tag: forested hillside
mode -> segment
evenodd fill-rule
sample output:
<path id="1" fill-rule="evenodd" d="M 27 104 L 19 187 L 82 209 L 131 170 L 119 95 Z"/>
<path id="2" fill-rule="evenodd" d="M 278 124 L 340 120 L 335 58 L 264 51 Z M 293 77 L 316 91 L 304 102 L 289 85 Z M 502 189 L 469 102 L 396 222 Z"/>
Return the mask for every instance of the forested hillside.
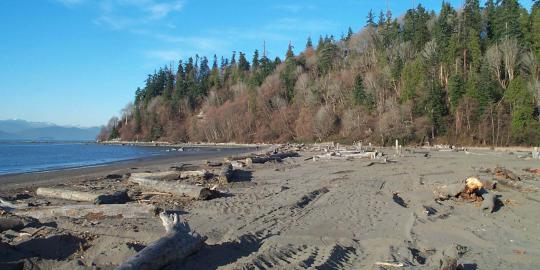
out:
<path id="1" fill-rule="evenodd" d="M 464 7 L 458 9 L 444 2 L 439 15 L 420 6 L 395 19 L 390 12 L 368 13 L 366 26 L 357 34 L 350 29 L 347 35 L 338 39 L 332 36 L 308 39 L 305 45 L 291 44 L 284 59 L 268 59 L 263 51 L 256 51 L 251 55 L 233 53 L 230 60 L 195 56 L 173 68 L 166 67 L 148 76 L 145 87 L 136 91 L 134 102 L 123 110 L 121 118 L 113 118 L 100 134 L 101 139 L 227 142 L 269 142 L 333 140 L 348 141 L 366 140 L 379 144 L 387 143 L 397 138 L 410 143 L 431 142 L 493 145 L 534 144 L 540 143 L 540 120 L 538 111 L 540 104 L 540 0 L 536 0 L 530 11 L 522 7 L 517 0 L 488 0 L 485 4 L 475 0 L 466 0 Z"/>

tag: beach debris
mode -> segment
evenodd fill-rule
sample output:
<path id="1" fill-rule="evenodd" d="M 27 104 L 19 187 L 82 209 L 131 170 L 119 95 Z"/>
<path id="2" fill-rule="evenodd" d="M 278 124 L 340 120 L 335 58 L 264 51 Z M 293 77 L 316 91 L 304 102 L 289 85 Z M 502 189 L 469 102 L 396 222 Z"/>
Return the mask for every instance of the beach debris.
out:
<path id="1" fill-rule="evenodd" d="M 90 219 L 98 219 L 106 217 L 129 218 L 141 218 L 156 214 L 157 207 L 151 205 L 137 204 L 107 204 L 105 205 L 76 205 L 54 206 L 47 206 L 34 209 L 30 208 L 17 210 L 12 212 L 14 215 L 30 217 L 40 219 L 54 217 L 85 218 Z"/>
<path id="2" fill-rule="evenodd" d="M 513 189 L 523 192 L 536 192 L 539 188 L 532 186 L 528 185 L 521 180 L 521 178 L 511 171 L 499 166 L 490 171 L 493 175 L 496 181 L 500 184 Z"/>
<path id="3" fill-rule="evenodd" d="M 148 176 L 155 176 L 155 174 L 140 173 L 135 173 L 130 176 L 129 181 L 137 184 L 143 188 L 155 191 L 169 193 L 176 196 L 184 197 L 188 197 L 199 200 L 207 200 L 215 198 L 219 196 L 219 191 L 213 191 L 206 187 L 188 184 L 183 184 L 176 181 L 157 180 L 149 178 Z M 167 175 L 167 173 L 163 173 L 160 175 Z"/>
<path id="4" fill-rule="evenodd" d="M 206 161 L 206 166 L 211 167 L 220 167 L 224 164 L 222 162 L 218 162 Z"/>
<path id="5" fill-rule="evenodd" d="M 119 191 L 112 194 L 102 194 L 91 192 L 84 192 L 71 190 L 60 188 L 49 188 L 41 187 L 36 190 L 36 194 L 42 197 L 76 201 L 87 202 L 92 202 L 96 204 L 120 204 L 125 203 L 129 201 L 127 191 Z"/>
<path id="6" fill-rule="evenodd" d="M 14 215 L 6 215 L 4 216 L 0 216 L 0 232 L 6 231 L 9 230 L 19 230 L 24 228 L 32 224 L 38 224 L 39 222 L 33 218 L 16 216 Z"/>
<path id="7" fill-rule="evenodd" d="M 315 155 L 313 158 L 314 161 L 321 160 L 343 160 L 362 159 L 366 158 L 368 159 L 372 159 L 372 160 L 382 156 L 381 154 L 375 151 L 373 152 L 351 151 L 343 151 L 339 152 L 335 151 L 334 152 L 330 152 L 325 154 L 319 155 Z"/>
<path id="8" fill-rule="evenodd" d="M 386 267 L 390 267 L 397 268 L 404 267 L 404 265 L 403 263 L 389 262 L 375 262 L 375 265 L 380 266 Z"/>
<path id="9" fill-rule="evenodd" d="M 160 179 L 158 180 L 174 180 L 192 178 L 206 178 L 211 175 L 208 171 L 203 169 L 204 170 L 182 171 L 173 171 L 155 172 L 133 173 L 130 175 L 130 179 L 134 178 Z"/>
<path id="10" fill-rule="evenodd" d="M 246 166 L 244 162 L 240 161 L 231 161 L 231 163 L 230 163 L 234 169 L 241 169 L 245 167 Z"/>
<path id="11" fill-rule="evenodd" d="M 280 162 L 284 159 L 286 158 L 295 157 L 299 157 L 299 155 L 297 152 L 289 151 L 291 152 L 274 153 L 264 156 L 258 156 L 246 157 L 244 162 L 247 166 L 251 166 L 253 164 L 263 164 L 271 161 Z"/>
<path id="12" fill-rule="evenodd" d="M 521 180 L 520 177 L 511 171 L 505 168 L 500 166 L 496 166 L 492 171 L 492 173 L 497 180 L 504 180 L 519 181 Z"/>
<path id="13" fill-rule="evenodd" d="M 464 182 L 460 183 L 452 184 L 443 186 L 438 188 L 435 192 L 439 200 L 446 200 L 452 198 L 459 198 L 471 201 L 482 201 L 481 210 L 489 210 L 490 213 L 494 212 L 495 208 L 499 202 L 498 200 L 498 196 L 492 193 L 488 192 L 486 182 L 484 182 L 475 177 L 468 177 Z"/>
<path id="14" fill-rule="evenodd" d="M 540 153 L 538 149 L 538 147 L 534 147 L 533 151 L 532 152 L 532 158 L 535 159 L 540 159 Z"/>
<path id="15" fill-rule="evenodd" d="M 524 169 L 523 170 L 523 171 L 534 174 L 536 174 L 540 175 L 540 168 L 526 168 Z"/>
<path id="16" fill-rule="evenodd" d="M 109 174 L 107 175 L 106 175 L 105 179 L 119 179 L 123 178 L 123 175 L 117 174 Z"/>
<path id="17" fill-rule="evenodd" d="M 407 204 L 399 194 L 399 192 L 393 192 L 393 196 L 392 197 L 394 202 L 405 208 L 409 207 L 408 206 Z"/>
<path id="18" fill-rule="evenodd" d="M 144 248 L 138 253 L 116 268 L 116 270 L 133 270 L 137 269 L 154 270 L 161 269 L 172 262 L 177 262 L 195 253 L 203 247 L 207 237 L 200 235 L 192 230 L 186 222 L 182 222 L 177 214 L 168 215 L 161 212 L 160 217 L 167 234 Z"/>
<path id="19" fill-rule="evenodd" d="M 223 184 L 226 184 L 232 181 L 233 169 L 233 165 L 230 163 L 225 163 L 221 168 L 221 170 L 219 174 L 219 182 Z"/>

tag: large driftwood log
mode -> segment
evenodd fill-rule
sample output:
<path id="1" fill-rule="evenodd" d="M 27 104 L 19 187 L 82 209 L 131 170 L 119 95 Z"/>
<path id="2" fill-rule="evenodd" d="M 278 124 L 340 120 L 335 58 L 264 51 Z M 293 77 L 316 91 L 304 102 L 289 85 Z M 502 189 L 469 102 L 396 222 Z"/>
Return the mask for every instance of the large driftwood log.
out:
<path id="1" fill-rule="evenodd" d="M 17 230 L 25 227 L 23 219 L 19 217 L 13 216 L 9 216 L 5 217 L 0 217 L 0 232 L 2 232 L 8 230 Z"/>
<path id="2" fill-rule="evenodd" d="M 182 197 L 188 197 L 200 200 L 206 200 L 211 199 L 217 196 L 219 192 L 217 191 L 213 191 L 205 187 L 193 185 L 185 184 L 178 183 L 177 181 L 168 181 L 156 180 L 143 177 L 137 174 L 132 174 L 129 180 L 130 182 L 135 183 L 142 187 L 146 189 L 150 189 L 156 191 L 170 193 L 170 194 Z"/>
<path id="3" fill-rule="evenodd" d="M 296 152 L 285 152 L 281 153 L 278 153 L 272 154 L 268 156 L 257 156 L 249 157 L 245 159 L 245 164 L 249 166 L 252 164 L 264 164 L 264 163 L 272 161 L 281 162 L 282 160 L 283 159 L 291 157 L 299 157 L 299 154 Z"/>
<path id="4" fill-rule="evenodd" d="M 222 166 L 219 176 L 219 179 L 220 183 L 224 183 L 225 184 L 229 183 L 232 179 L 233 172 L 233 168 L 232 164 L 228 163 L 227 163 Z"/>
<path id="5" fill-rule="evenodd" d="M 139 178 L 153 179 L 160 180 L 173 180 L 190 178 L 195 177 L 199 177 L 206 178 L 210 173 L 206 170 L 196 170 L 194 171 L 167 171 L 163 172 L 145 173 L 135 173 L 131 174 L 130 179 L 134 177 Z"/>
<path id="6" fill-rule="evenodd" d="M 180 221 L 179 217 L 175 214 L 168 216 L 162 212 L 160 216 L 166 231 L 166 235 L 146 247 L 134 256 L 115 269 L 118 270 L 157 270 L 162 268 L 173 262 L 181 260 L 196 252 L 202 248 L 207 238 L 200 235 L 192 231 L 187 223 Z"/>
<path id="7" fill-rule="evenodd" d="M 319 159 L 326 160 L 350 160 L 358 158 L 364 158 L 375 159 L 377 156 L 377 152 L 362 152 L 348 151 L 346 152 L 332 152 L 327 154 L 314 156 L 313 159 L 315 161 Z"/>
<path id="8" fill-rule="evenodd" d="M 119 204 L 126 203 L 129 199 L 126 191 L 120 191 L 113 194 L 103 194 L 91 192 L 83 192 L 70 190 L 66 189 L 56 188 L 47 188 L 41 187 L 37 189 L 36 194 L 43 197 L 60 199 L 76 201 L 87 202 L 93 202 L 96 204 Z"/>
<path id="9" fill-rule="evenodd" d="M 93 217 L 97 218 L 106 217 L 137 218 L 143 218 L 156 213 L 157 208 L 151 205 L 135 204 L 110 204 L 106 205 L 77 205 L 55 206 L 49 206 L 32 209 L 21 209 L 11 212 L 15 215 L 32 217 L 38 219 L 53 217 L 67 217 L 74 218 Z"/>

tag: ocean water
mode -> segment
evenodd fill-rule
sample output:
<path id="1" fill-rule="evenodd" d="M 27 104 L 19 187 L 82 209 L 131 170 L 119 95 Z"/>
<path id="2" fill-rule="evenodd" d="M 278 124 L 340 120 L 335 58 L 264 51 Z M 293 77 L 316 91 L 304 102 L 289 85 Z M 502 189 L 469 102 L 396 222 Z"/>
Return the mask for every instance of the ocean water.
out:
<path id="1" fill-rule="evenodd" d="M 19 173 L 54 170 L 97 165 L 118 161 L 127 160 L 158 155 L 168 154 L 168 148 L 160 147 L 125 146 L 103 145 L 92 143 L 60 142 L 46 142 L 41 143 L 31 142 L 16 142 L 0 141 L 0 175 Z"/>

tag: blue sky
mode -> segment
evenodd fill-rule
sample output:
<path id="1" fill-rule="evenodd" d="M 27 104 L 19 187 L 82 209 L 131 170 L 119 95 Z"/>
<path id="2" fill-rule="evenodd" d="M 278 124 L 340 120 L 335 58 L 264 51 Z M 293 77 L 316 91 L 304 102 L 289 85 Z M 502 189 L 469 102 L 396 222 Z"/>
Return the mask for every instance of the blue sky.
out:
<path id="1" fill-rule="evenodd" d="M 160 67 L 196 54 L 210 56 L 214 54 L 230 57 L 233 50 L 246 52 L 250 58 L 255 49 L 261 50 L 265 40 L 268 53 L 273 57 L 283 55 L 290 40 L 297 48 L 297 52 L 304 48 L 306 38 L 311 35 L 316 42 L 319 35 L 329 34 L 338 37 L 350 26 L 356 31 L 364 25 L 367 12 L 372 8 L 376 14 L 387 8 L 385 1 L 352 0 L 330 1 L 313 0 L 309 1 L 261 0 L 257 1 L 153 0 L 0 0 L 0 119 L 20 119 L 50 122 L 67 125 L 94 126 L 104 124 L 111 116 L 119 114 L 120 109 L 132 99 L 136 88 L 143 85 L 147 74 Z M 388 4 L 394 15 L 400 15 L 412 6 L 413 1 L 389 0 Z M 420 3 L 430 9 L 439 10 L 442 1 L 416 0 L 416 4 Z M 522 0 L 522 4 L 527 8 L 531 7 L 532 0 Z M 450 0 L 455 7 L 461 6 L 462 0 Z"/>

